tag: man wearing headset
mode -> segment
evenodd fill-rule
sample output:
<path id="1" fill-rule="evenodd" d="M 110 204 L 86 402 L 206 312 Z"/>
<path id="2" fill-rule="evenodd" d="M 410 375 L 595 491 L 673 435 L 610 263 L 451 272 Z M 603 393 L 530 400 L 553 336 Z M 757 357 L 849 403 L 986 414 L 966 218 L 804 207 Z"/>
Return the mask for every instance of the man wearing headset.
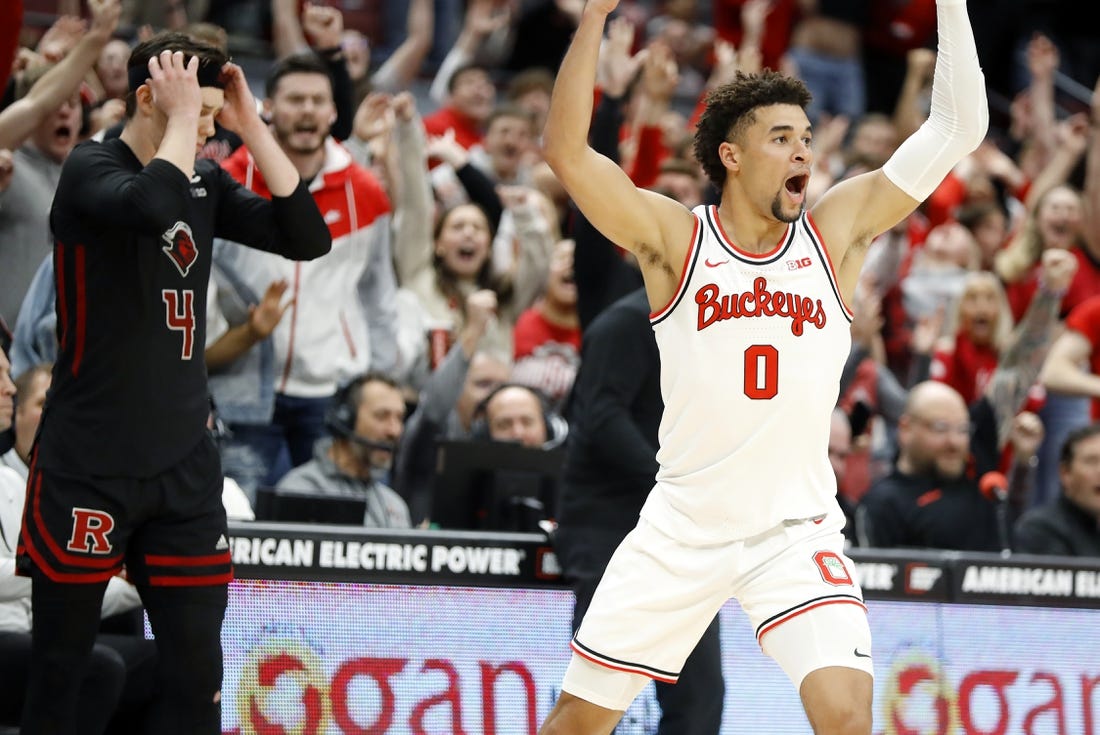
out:
<path id="1" fill-rule="evenodd" d="M 337 393 L 324 421 L 331 436 L 316 443 L 314 459 L 288 472 L 277 485 L 277 489 L 328 496 L 363 497 L 367 500 L 364 526 L 386 528 L 407 528 L 411 526 L 409 510 L 404 500 L 380 479 L 391 469 L 395 449 L 403 431 L 405 408 L 404 397 L 396 381 L 384 374 L 372 372 L 355 379 Z"/>
<path id="2" fill-rule="evenodd" d="M 530 448 L 552 449 L 563 442 L 567 433 L 567 427 L 563 418 L 550 410 L 546 397 L 536 389 L 518 383 L 505 383 L 494 389 L 481 403 L 475 412 L 471 434 L 476 438 L 515 442 Z"/>

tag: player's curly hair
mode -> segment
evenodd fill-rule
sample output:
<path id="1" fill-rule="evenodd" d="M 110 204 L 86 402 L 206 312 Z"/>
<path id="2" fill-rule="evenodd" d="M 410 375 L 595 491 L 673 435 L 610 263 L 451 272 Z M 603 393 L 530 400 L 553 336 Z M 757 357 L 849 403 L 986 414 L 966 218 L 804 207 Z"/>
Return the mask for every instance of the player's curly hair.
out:
<path id="1" fill-rule="evenodd" d="M 720 191 L 724 186 L 727 172 L 717 154 L 721 142 L 738 142 L 745 130 L 755 122 L 755 108 L 779 104 L 791 104 L 806 108 L 811 100 L 811 94 L 802 80 L 769 70 L 749 75 L 739 71 L 734 80 L 713 90 L 707 95 L 705 109 L 698 122 L 693 145 L 694 154 L 712 184 Z"/>

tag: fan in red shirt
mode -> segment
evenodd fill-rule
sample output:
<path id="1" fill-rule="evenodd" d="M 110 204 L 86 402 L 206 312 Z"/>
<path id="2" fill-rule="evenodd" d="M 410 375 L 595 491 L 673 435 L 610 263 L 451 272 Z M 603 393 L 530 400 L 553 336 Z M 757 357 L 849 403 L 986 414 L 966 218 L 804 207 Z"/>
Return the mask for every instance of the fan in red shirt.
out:
<path id="1" fill-rule="evenodd" d="M 580 362 L 581 330 L 576 308 L 577 291 L 573 276 L 574 240 L 566 239 L 557 243 L 552 254 L 546 290 L 541 298 L 518 317 L 514 330 L 514 353 L 515 361 L 511 375 L 512 381 L 539 389 L 555 403 L 560 405 L 571 388 Z"/>
<path id="2" fill-rule="evenodd" d="M 932 379 L 948 384 L 961 394 L 968 405 L 974 402 L 983 392 L 997 365 L 1000 352 L 1006 345 L 1011 334 L 1012 320 L 1004 290 L 996 276 L 987 272 L 975 272 L 967 276 L 954 315 L 955 328 L 947 331 L 951 335 L 938 345 L 933 356 L 930 375 Z"/>
<path id="3" fill-rule="evenodd" d="M 1040 377 L 1048 389 L 1066 394 L 1092 397 L 1092 418 L 1100 421 L 1100 293 L 1084 301 L 1072 310 L 1066 319 L 1066 330 L 1055 342 L 1050 351 Z"/>
<path id="4" fill-rule="evenodd" d="M 1085 233 L 1088 228 L 1080 192 L 1070 186 L 1060 184 L 1042 195 L 1020 231 L 996 258 L 995 265 L 998 274 L 1006 284 L 1006 291 L 1014 318 L 1019 320 L 1026 311 L 1038 287 L 1039 281 L 1039 261 L 1042 252 L 1049 248 L 1059 248 L 1071 251 L 1079 261 L 1077 271 L 1062 301 L 1061 313 L 1065 315 L 1087 298 L 1100 292 L 1100 244 L 1090 245 Z"/>
<path id="5" fill-rule="evenodd" d="M 440 136 L 453 129 L 456 141 L 468 150 L 482 140 L 484 125 L 496 104 L 496 90 L 488 71 L 483 67 L 473 64 L 468 64 L 457 69 L 448 82 L 448 102 L 435 112 L 422 118 L 425 130 L 429 136 Z"/>

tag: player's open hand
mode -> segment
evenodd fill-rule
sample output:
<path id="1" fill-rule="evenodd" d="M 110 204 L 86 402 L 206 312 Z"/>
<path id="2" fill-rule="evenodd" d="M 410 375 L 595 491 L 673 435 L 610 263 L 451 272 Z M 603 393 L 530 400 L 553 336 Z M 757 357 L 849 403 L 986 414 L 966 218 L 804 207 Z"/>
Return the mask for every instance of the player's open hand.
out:
<path id="1" fill-rule="evenodd" d="M 243 129 L 250 124 L 262 122 L 259 117 L 255 99 L 248 85 L 243 71 L 239 65 L 232 63 L 227 63 L 222 68 L 222 76 L 225 83 L 225 96 L 224 105 L 216 120 L 224 127 L 237 134 L 241 134 Z"/>
<path id="2" fill-rule="evenodd" d="M 85 31 L 85 23 L 80 17 L 64 15 L 56 19 L 54 23 L 41 37 L 36 47 L 37 54 L 49 63 L 56 63 L 60 61 L 71 51 Z"/>
<path id="3" fill-rule="evenodd" d="M 152 91 L 153 104 L 169 118 L 183 116 L 199 117 L 202 106 L 202 98 L 197 76 L 199 61 L 198 57 L 190 57 L 185 65 L 183 52 L 165 50 L 158 56 L 150 57 L 148 64 L 150 79 L 146 82 Z"/>
<path id="4" fill-rule="evenodd" d="M 290 284 L 284 279 L 279 279 L 269 284 L 260 303 L 249 307 L 248 328 L 258 341 L 267 338 L 279 323 L 289 307 L 294 303 L 294 299 L 288 299 L 285 303 L 281 302 Z"/>

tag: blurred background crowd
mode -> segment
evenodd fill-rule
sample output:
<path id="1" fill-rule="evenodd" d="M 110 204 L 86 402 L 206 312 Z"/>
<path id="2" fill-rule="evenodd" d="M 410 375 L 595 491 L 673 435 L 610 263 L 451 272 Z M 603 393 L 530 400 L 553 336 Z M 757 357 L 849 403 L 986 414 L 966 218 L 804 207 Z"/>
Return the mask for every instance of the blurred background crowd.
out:
<path id="1" fill-rule="evenodd" d="M 16 487 L 24 477 L 56 350 L 49 208 L 61 166 L 75 144 L 119 134 L 130 88 L 126 65 L 133 44 L 168 29 L 226 48 L 246 74 L 277 139 L 309 185 L 334 237 L 332 254 L 305 264 L 217 242 L 204 333 L 213 402 L 211 424 L 222 449 L 230 517 L 252 518 L 265 488 L 368 498 L 366 526 L 405 527 L 431 523 L 436 451 L 443 441 L 475 437 L 551 450 L 566 444 L 565 492 L 582 492 L 559 508 L 595 527 L 635 515 L 642 499 L 614 495 L 607 516 L 591 498 L 624 477 L 652 484 L 658 408 L 638 396 L 648 389 L 645 305 L 612 324 L 610 307 L 642 286 L 638 269 L 576 211 L 540 154 L 541 134 L 558 65 L 583 10 L 583 0 L 182 0 L 111 0 L 92 12 L 78 0 L 7 0 L 0 11 L 0 327 L 14 385 L 0 372 L 0 399 L 14 403 L 13 446 L 0 463 Z M 969 0 L 991 106 L 989 136 L 911 217 L 873 244 L 854 304 L 853 344 L 833 423 L 829 447 L 852 544 L 1100 555 L 1100 179 L 1100 42 L 1069 0 Z M 601 51 L 592 145 L 621 164 L 637 185 L 660 191 L 690 207 L 718 202 L 692 155 L 691 140 L 707 92 L 743 71 L 776 68 L 804 79 L 813 93 L 814 165 L 809 204 L 835 181 L 880 166 L 928 114 L 936 38 L 935 0 L 622 0 Z M 220 129 L 201 151 L 249 189 L 268 193 L 251 156 L 232 133 Z M 638 320 L 644 325 L 638 349 L 623 336 Z"/>

